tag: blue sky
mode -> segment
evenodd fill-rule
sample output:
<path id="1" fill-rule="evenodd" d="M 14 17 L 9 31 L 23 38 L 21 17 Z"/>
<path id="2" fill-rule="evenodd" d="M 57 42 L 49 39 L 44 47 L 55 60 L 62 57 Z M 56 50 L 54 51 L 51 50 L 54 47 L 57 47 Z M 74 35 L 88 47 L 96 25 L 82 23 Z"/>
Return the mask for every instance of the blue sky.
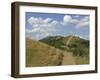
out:
<path id="1" fill-rule="evenodd" d="M 26 12 L 25 16 L 26 20 L 26 36 L 33 39 L 38 40 L 39 40 L 48 36 L 54 36 L 58 35 L 63 36 L 67 36 L 73 34 L 77 36 L 81 36 L 80 37 L 85 39 L 89 39 L 89 28 L 90 26 L 89 21 L 90 23 L 89 19 L 89 15 L 75 14 L 59 14 L 51 13 L 53 14 L 49 13 L 38 13 L 30 12 Z"/>

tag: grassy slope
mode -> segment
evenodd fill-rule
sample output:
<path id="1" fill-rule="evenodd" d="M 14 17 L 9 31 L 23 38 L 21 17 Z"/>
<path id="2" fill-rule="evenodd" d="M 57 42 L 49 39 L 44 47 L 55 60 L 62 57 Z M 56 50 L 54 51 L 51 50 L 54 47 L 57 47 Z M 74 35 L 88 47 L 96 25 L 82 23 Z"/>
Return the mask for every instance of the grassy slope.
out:
<path id="1" fill-rule="evenodd" d="M 60 65 L 62 61 L 63 56 L 62 51 L 53 47 L 51 47 L 48 45 L 37 41 L 33 40 L 27 38 L 26 41 L 26 67 L 42 66 L 53 66 Z"/>
<path id="2" fill-rule="evenodd" d="M 88 64 L 89 62 L 89 41 L 87 40 L 82 39 L 77 36 L 73 36 L 73 37 L 68 45 L 66 44 L 68 40 L 71 36 L 72 35 L 65 37 L 57 36 L 53 36 L 45 38 L 41 40 L 40 41 L 55 47 L 60 49 L 64 51 L 65 51 L 69 52 L 67 51 L 72 52 L 76 59 L 76 64 Z"/>

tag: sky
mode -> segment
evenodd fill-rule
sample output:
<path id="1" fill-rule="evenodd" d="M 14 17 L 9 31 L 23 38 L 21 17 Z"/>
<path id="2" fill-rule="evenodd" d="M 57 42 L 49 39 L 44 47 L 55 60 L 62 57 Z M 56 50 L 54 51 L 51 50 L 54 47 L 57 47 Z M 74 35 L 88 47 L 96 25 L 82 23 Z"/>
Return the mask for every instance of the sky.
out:
<path id="1" fill-rule="evenodd" d="M 75 14 L 60 14 L 56 13 L 58 14 L 54 13 L 38 13 L 30 12 L 26 12 L 25 15 L 26 25 L 25 23 L 26 27 L 25 25 L 26 29 L 26 37 L 28 37 L 32 39 L 39 40 L 44 38 L 48 36 L 62 36 L 75 35 L 85 39 L 88 39 L 89 41 L 89 33 L 90 21 L 89 17 L 90 17 L 89 15 Z"/>

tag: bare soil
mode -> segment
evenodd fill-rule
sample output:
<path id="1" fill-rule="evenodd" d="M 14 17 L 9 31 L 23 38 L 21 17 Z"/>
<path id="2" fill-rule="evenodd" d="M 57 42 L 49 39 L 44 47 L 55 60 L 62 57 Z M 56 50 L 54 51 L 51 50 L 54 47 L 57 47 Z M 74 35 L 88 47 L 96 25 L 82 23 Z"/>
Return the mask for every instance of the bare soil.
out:
<path id="1" fill-rule="evenodd" d="M 75 65 L 75 59 L 71 52 L 64 52 L 63 54 L 64 56 L 62 61 L 62 65 Z"/>

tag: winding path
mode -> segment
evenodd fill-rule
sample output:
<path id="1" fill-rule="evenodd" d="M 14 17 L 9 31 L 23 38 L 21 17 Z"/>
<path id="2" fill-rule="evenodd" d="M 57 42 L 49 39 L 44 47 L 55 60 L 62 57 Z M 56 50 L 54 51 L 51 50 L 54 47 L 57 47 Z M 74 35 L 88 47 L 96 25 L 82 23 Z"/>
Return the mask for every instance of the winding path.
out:
<path id="1" fill-rule="evenodd" d="M 64 56 L 62 61 L 62 65 L 74 65 L 75 63 L 75 59 L 71 52 L 64 52 L 63 54 Z M 70 37 L 69 38 L 66 44 L 67 45 L 72 41 L 70 40 L 74 37 L 72 36 Z"/>

